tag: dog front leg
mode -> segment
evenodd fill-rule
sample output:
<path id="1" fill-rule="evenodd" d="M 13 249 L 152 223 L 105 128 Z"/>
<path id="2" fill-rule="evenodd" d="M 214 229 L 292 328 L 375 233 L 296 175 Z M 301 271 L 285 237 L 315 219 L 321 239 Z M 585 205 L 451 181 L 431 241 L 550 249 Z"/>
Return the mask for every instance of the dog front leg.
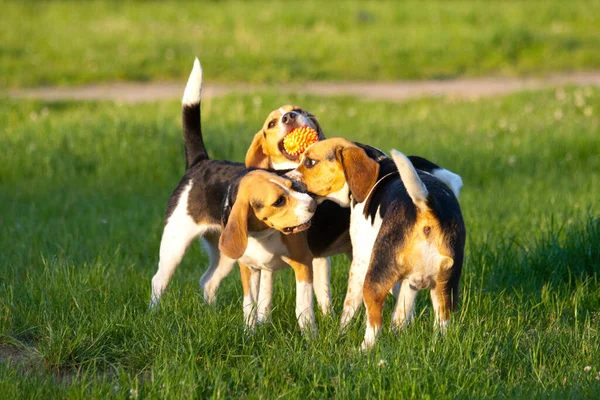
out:
<path id="1" fill-rule="evenodd" d="M 253 269 L 244 264 L 238 262 L 240 268 L 240 272 L 244 296 L 243 301 L 243 306 L 244 320 L 246 331 L 250 333 L 254 331 L 256 325 L 257 315 L 257 310 L 256 303 L 259 291 L 260 275 L 261 275 L 260 270 Z"/>
<path id="2" fill-rule="evenodd" d="M 331 303 L 330 278 L 331 262 L 329 257 L 314 258 L 312 264 L 313 268 L 314 288 L 316 298 L 323 315 L 326 315 L 330 313 L 332 308 Z"/>
<path id="3" fill-rule="evenodd" d="M 283 256 L 284 261 L 290 265 L 294 271 L 296 279 L 296 315 L 301 331 L 305 333 L 313 334 L 317 332 L 315 320 L 313 297 L 313 274 L 311 262 L 299 262 Z"/>
<path id="4" fill-rule="evenodd" d="M 260 275 L 260 287 L 258 295 L 258 303 L 257 308 L 258 318 L 257 322 L 260 324 L 269 321 L 272 304 L 273 279 L 273 275 L 272 271 L 266 270 L 261 270 Z"/>
<path id="5" fill-rule="evenodd" d="M 352 320 L 355 314 L 360 308 L 363 301 L 363 287 L 369 263 L 358 257 L 354 257 L 351 264 L 348 281 L 348 287 L 346 296 L 344 302 L 343 310 L 340 324 L 340 328 L 344 330 Z"/>

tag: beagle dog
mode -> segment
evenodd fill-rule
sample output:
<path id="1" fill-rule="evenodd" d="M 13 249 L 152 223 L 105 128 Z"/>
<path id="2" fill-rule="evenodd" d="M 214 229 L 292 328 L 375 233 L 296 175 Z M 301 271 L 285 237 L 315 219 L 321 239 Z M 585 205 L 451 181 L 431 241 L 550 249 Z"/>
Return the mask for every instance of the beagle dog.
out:
<path id="1" fill-rule="evenodd" d="M 462 269 L 466 232 L 460 208 L 454 192 L 434 175 L 415 168 L 409 159 L 400 152 L 392 151 L 392 159 L 373 156 L 378 152 L 358 146 L 346 139 L 336 138 L 318 142 L 310 146 L 302 156 L 300 165 L 287 175 L 305 184 L 308 190 L 322 199 L 328 199 L 351 209 L 350 233 L 353 249 L 348 288 L 341 322 L 342 328 L 350 322 L 363 299 L 367 310 L 367 328 L 361 348 L 368 349 L 373 345 L 382 325 L 382 307 L 387 294 L 399 281 L 400 290 L 392 320 L 392 327 L 399 328 L 409 323 L 413 315 L 413 307 L 418 290 L 429 289 L 435 313 L 435 324 L 443 331 L 449 322 L 450 312 L 455 310 L 458 300 L 458 286 Z"/>
<path id="2" fill-rule="evenodd" d="M 349 257 L 351 253 L 351 246 L 348 230 L 350 214 L 348 209 L 344 209 L 332 202 L 323 202 L 318 208 L 313 218 L 307 237 L 310 250 L 314 256 L 313 260 L 314 288 L 316 297 L 323 314 L 327 314 L 331 308 L 331 292 L 329 283 L 331 263 L 328 257 L 345 252 Z M 297 128 L 310 127 L 316 131 L 319 140 L 325 139 L 323 131 L 317 119 L 314 115 L 298 106 L 292 105 L 283 105 L 269 114 L 260 130 L 255 134 L 246 154 L 245 163 L 247 168 L 263 168 L 286 172 L 298 166 L 300 155 L 292 155 L 286 152 L 283 144 L 285 136 Z"/>
<path id="3" fill-rule="evenodd" d="M 307 234 L 309 247 L 313 255 L 314 290 L 321 309 L 325 315 L 331 307 L 331 293 L 329 283 L 330 269 L 331 265 L 328 257 L 338 254 L 345 253 L 351 260 L 352 256 L 352 247 L 349 233 L 350 217 L 350 209 L 341 207 L 334 202 L 322 200 L 317 209 Z M 245 157 L 246 167 L 269 168 L 275 170 L 284 171 L 298 167 L 300 155 L 291 155 L 285 151 L 283 144 L 285 137 L 295 129 L 308 126 L 315 130 L 320 141 L 326 139 L 320 124 L 314 115 L 298 106 L 292 105 L 284 105 L 269 114 L 260 130 L 255 135 Z M 461 177 L 423 158 L 415 156 L 409 156 L 411 160 L 417 169 L 432 174 L 450 186 L 457 197 L 462 184 Z M 380 150 L 373 147 L 355 143 L 371 154 L 374 159 L 388 159 L 387 155 Z M 216 286 L 209 281 L 207 286 L 216 290 Z M 221 278 L 222 272 L 215 275 Z"/>
<path id="4" fill-rule="evenodd" d="M 303 109 L 297 106 L 291 105 L 284 105 L 269 114 L 260 130 L 256 133 L 246 154 L 245 162 L 247 167 L 252 167 L 279 170 L 286 170 L 295 168 L 298 164 L 300 155 L 292 155 L 287 152 L 284 147 L 284 138 L 290 133 L 297 128 L 306 127 L 310 127 L 316 131 L 319 140 L 326 139 L 318 121 L 314 115 Z"/>
<path id="5" fill-rule="evenodd" d="M 316 208 L 316 202 L 289 179 L 263 170 L 248 169 L 242 164 L 209 159 L 202 138 L 200 116 L 200 103 L 202 76 L 200 62 L 196 59 L 183 96 L 183 129 L 186 147 L 186 171 L 169 200 L 160 247 L 160 258 L 157 272 L 152 279 L 152 291 L 151 306 L 155 306 L 192 240 L 200 236 L 205 243 L 213 270 L 224 269 L 228 274 L 237 259 L 240 265 L 244 294 L 244 311 L 246 326 L 250 328 L 268 316 L 271 302 L 272 272 L 290 265 L 293 269 L 296 277 L 296 314 L 302 331 L 315 330 L 315 320 L 313 308 L 312 267 L 312 256 L 307 244 L 306 233 Z"/>

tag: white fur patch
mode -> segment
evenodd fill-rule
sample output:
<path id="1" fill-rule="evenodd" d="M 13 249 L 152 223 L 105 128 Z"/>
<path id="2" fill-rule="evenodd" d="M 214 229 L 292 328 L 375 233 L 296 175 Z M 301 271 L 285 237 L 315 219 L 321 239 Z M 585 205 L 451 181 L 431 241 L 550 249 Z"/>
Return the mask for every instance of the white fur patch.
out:
<path id="1" fill-rule="evenodd" d="M 432 175 L 443 182 L 450 187 L 454 194 L 457 199 L 460 193 L 460 189 L 462 188 L 463 184 L 462 178 L 457 174 L 445 169 L 437 169 L 432 171 Z"/>
<path id="2" fill-rule="evenodd" d="M 272 229 L 268 229 L 258 232 L 248 232 L 248 245 L 245 252 L 239 260 L 243 264 L 255 269 L 275 271 L 287 267 L 287 264 L 281 259 L 280 255 L 289 253 L 283 241 L 279 231 Z"/>
<path id="3" fill-rule="evenodd" d="M 257 306 L 257 323 L 263 323 L 269 320 L 272 306 L 273 282 L 273 275 L 272 271 L 268 270 L 262 270 L 260 274 L 260 285 Z"/>
<path id="4" fill-rule="evenodd" d="M 416 206 L 423 211 L 427 210 L 428 208 L 427 204 L 428 190 L 419 177 L 413 165 L 407 157 L 402 153 L 393 149 L 391 152 L 392 158 L 399 172 L 402 181 L 409 195 Z"/>
<path id="5" fill-rule="evenodd" d="M 195 105 L 200 103 L 201 94 L 202 88 L 202 68 L 198 59 L 196 58 L 193 65 L 193 68 L 188 79 L 184 92 L 182 103 L 184 105 Z"/>
<path id="6" fill-rule="evenodd" d="M 203 234 L 211 229 L 220 229 L 220 226 L 198 226 L 187 212 L 189 193 L 192 187 L 191 181 L 181 193 L 176 206 L 166 223 L 161 240 L 160 249 L 158 270 L 152 279 L 152 290 L 151 307 L 157 304 L 162 293 L 168 284 L 175 270 L 181 261 L 191 241 L 198 236 Z"/>
<path id="7" fill-rule="evenodd" d="M 330 258 L 313 258 L 313 284 L 316 298 L 323 315 L 327 315 L 331 310 L 330 272 L 331 266 Z"/>
<path id="8" fill-rule="evenodd" d="M 361 345 L 361 348 L 363 351 L 368 350 L 374 345 L 377 337 L 382 327 L 378 326 L 372 326 L 367 319 L 367 327 L 365 333 L 364 339 Z"/>
<path id="9" fill-rule="evenodd" d="M 347 208 L 350 206 L 350 191 L 347 182 L 343 186 L 339 191 L 333 192 L 322 198 L 321 202 L 327 199 L 332 201 L 336 203 L 342 207 Z"/>
<path id="10" fill-rule="evenodd" d="M 297 281 L 296 284 L 296 315 L 300 328 L 304 332 L 302 333 L 309 331 L 316 332 L 313 298 L 313 287 L 312 283 Z"/>
<path id="11" fill-rule="evenodd" d="M 364 282 L 369 266 L 374 245 L 382 223 L 382 219 L 380 215 L 379 209 L 377 209 L 373 223 L 370 218 L 365 218 L 363 212 L 365 203 L 358 203 L 351 209 L 350 234 L 352 245 L 352 261 L 349 274 L 348 287 L 341 320 L 341 328 L 343 329 L 350 323 L 363 301 L 363 288 Z"/>
<path id="12" fill-rule="evenodd" d="M 294 161 L 289 160 L 289 161 L 282 162 L 276 163 L 278 162 L 272 162 L 271 165 L 273 169 L 278 170 L 295 169 L 298 165 L 298 163 Z"/>

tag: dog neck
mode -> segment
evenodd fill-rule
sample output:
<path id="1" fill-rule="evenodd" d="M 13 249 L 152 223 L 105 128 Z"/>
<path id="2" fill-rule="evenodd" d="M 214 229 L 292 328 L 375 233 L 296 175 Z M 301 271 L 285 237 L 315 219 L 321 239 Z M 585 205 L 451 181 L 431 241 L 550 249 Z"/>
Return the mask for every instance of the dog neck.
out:
<path id="1" fill-rule="evenodd" d="M 319 200 L 319 203 L 325 200 L 330 200 L 345 208 L 349 208 L 351 206 L 351 202 L 350 195 L 351 195 L 349 187 L 347 183 L 344 183 L 344 186 L 340 190 L 331 193 L 324 197 Z"/>

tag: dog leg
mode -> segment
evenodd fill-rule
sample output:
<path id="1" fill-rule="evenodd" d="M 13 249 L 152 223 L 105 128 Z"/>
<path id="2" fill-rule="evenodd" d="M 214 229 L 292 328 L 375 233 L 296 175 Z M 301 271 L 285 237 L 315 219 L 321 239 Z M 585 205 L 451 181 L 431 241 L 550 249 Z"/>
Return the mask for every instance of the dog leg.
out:
<path id="1" fill-rule="evenodd" d="M 212 232 L 205 235 L 202 239 L 205 249 L 209 256 L 210 262 L 208 268 L 202 276 L 200 280 L 200 285 L 203 291 L 205 301 L 209 304 L 214 304 L 216 297 L 216 292 L 223 278 L 230 274 L 235 265 L 235 260 L 228 257 L 221 253 L 218 247 L 220 232 Z"/>
<path id="2" fill-rule="evenodd" d="M 392 329 L 397 330 L 403 328 L 409 324 L 413 317 L 414 304 L 418 291 L 411 286 L 408 279 L 403 279 L 400 284 L 400 289 L 394 311 L 392 315 Z"/>
<path id="3" fill-rule="evenodd" d="M 367 316 L 366 321 L 366 329 L 364 339 L 361 345 L 361 350 L 368 350 L 374 345 L 377 337 L 381 331 L 382 323 L 382 309 L 387 292 L 390 289 L 383 291 L 377 290 L 381 288 L 376 287 L 370 283 L 365 283 L 364 292 L 364 298 Z"/>
<path id="4" fill-rule="evenodd" d="M 340 326 L 343 331 L 352 320 L 355 314 L 359 309 L 362 303 L 363 297 L 363 287 L 368 267 L 368 262 L 364 262 L 359 257 L 354 257 L 350 268 L 347 293 L 345 298 L 344 303 Z"/>
<path id="5" fill-rule="evenodd" d="M 316 298 L 323 315 L 328 315 L 331 311 L 330 273 L 331 265 L 330 258 L 314 258 L 312 263 L 314 280 L 314 289 Z"/>
<path id="6" fill-rule="evenodd" d="M 281 258 L 292 267 L 294 271 L 296 279 L 296 316 L 302 333 L 316 334 L 317 330 L 315 320 L 313 297 L 313 283 L 312 266 L 310 261 L 303 262 L 299 262 L 286 257 Z"/>
<path id="7" fill-rule="evenodd" d="M 282 256 L 282 260 L 286 263 L 291 266 L 294 271 L 296 280 L 296 315 L 301 330 L 303 334 L 308 333 L 312 335 L 316 334 L 317 330 L 315 322 L 313 295 L 313 258 L 307 244 L 306 238 L 303 234 L 297 235 L 285 235 L 282 239 L 291 253 L 290 257 Z"/>
<path id="8" fill-rule="evenodd" d="M 452 305 L 451 291 L 444 285 L 437 284 L 435 288 L 431 289 L 430 294 L 435 314 L 435 318 L 434 327 L 439 329 L 443 333 L 445 332 L 449 323 Z"/>
<path id="9" fill-rule="evenodd" d="M 272 271 L 265 270 L 261 270 L 260 275 L 260 287 L 258 295 L 258 302 L 257 309 L 258 317 L 257 322 L 260 324 L 269 321 L 272 304 L 273 279 L 273 275 Z"/>
<path id="10" fill-rule="evenodd" d="M 310 273 L 310 268 L 305 268 L 305 271 L 296 271 L 296 316 L 298 320 L 300 329 L 304 333 L 313 334 L 317 332 L 314 310 L 313 297 L 313 290 L 312 279 L 304 279 L 304 277 L 308 277 Z"/>
<path id="11" fill-rule="evenodd" d="M 260 271 L 249 267 L 243 264 L 239 263 L 240 271 L 244 296 L 243 301 L 244 320 L 246 331 L 250 333 L 254 331 L 256 324 L 257 315 L 256 314 L 256 302 L 258 294 L 258 285 L 260 281 Z"/>
<path id="12" fill-rule="evenodd" d="M 366 329 L 364 339 L 361 345 L 362 350 L 370 349 L 374 345 L 382 327 L 382 311 L 385 300 L 390 291 L 398 281 L 401 276 L 401 265 L 390 266 L 387 258 L 380 258 L 374 257 L 372 261 L 365 279 L 363 293 L 367 316 L 366 323 Z M 380 251 L 379 247 L 376 245 L 373 251 L 378 252 Z"/>
<path id="13" fill-rule="evenodd" d="M 161 295 L 168 284 L 175 270 L 180 263 L 189 245 L 193 239 L 204 232 L 207 228 L 199 227 L 187 213 L 185 207 L 187 204 L 187 193 L 185 192 L 181 195 L 185 197 L 186 201 L 181 201 L 169 218 L 165 226 L 161 240 L 160 246 L 158 270 L 152 279 L 152 292 L 150 304 L 150 309 L 158 304 Z"/>

